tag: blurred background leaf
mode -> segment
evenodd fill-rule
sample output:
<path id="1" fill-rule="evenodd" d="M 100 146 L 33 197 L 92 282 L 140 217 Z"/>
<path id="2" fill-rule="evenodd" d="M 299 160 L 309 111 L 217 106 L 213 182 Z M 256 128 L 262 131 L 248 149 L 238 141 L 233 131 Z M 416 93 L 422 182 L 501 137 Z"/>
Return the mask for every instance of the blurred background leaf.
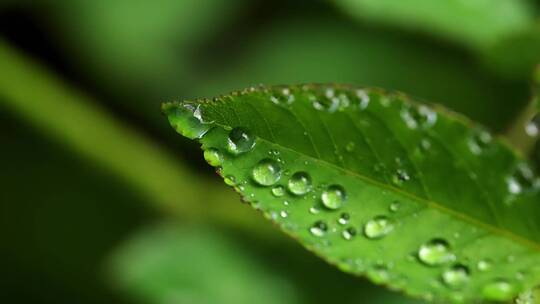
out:
<path id="1" fill-rule="evenodd" d="M 358 291 L 369 296 L 370 303 L 404 302 L 401 297 L 340 273 L 299 248 L 285 245 L 288 241 L 254 215 L 213 177 L 194 146 L 174 135 L 159 112 L 161 102 L 176 99 L 203 97 L 263 82 L 267 84 L 322 81 L 344 82 L 403 90 L 422 99 L 441 103 L 502 132 L 529 100 L 529 71 L 537 53 L 527 40 L 535 41 L 534 18 L 538 18 L 539 2 L 508 1 L 486 8 L 487 1 L 418 1 L 406 24 L 389 20 L 399 12 L 411 12 L 402 1 L 384 1 L 388 17 L 372 13 L 350 1 L 249 1 L 187 0 L 132 1 L 0 0 L 0 68 L 1 185 L 0 198 L 2 238 L 0 266 L 5 273 L 0 301 L 23 303 L 133 303 L 139 282 L 119 291 L 103 275 L 112 271 L 102 262 L 125 238 L 136 239 L 139 227 L 174 218 L 180 236 L 188 236 L 190 227 L 210 227 L 196 236 L 212 240 L 215 229 L 222 231 L 225 247 L 241 247 L 256 272 L 277 269 L 273 274 L 292 285 L 290 299 L 313 304 L 318 299 L 341 299 Z M 425 11 L 444 15 L 436 18 L 424 15 Z M 192 278 L 205 287 L 204 276 Z M 193 244 L 193 253 L 205 246 Z M 467 10 L 456 6 L 471 3 Z"/>

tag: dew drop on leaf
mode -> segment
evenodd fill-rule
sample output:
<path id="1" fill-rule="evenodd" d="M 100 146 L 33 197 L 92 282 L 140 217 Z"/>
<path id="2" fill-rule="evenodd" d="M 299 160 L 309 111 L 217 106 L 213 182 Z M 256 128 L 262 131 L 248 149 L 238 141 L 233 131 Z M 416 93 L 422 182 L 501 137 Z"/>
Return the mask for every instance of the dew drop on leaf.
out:
<path id="1" fill-rule="evenodd" d="M 486 299 L 494 301 L 502 301 L 507 300 L 512 297 L 515 290 L 513 285 L 503 279 L 499 279 L 484 286 L 482 290 L 482 294 Z"/>
<path id="2" fill-rule="evenodd" d="M 287 218 L 289 214 L 287 211 L 281 211 L 280 213 L 280 217 L 285 218 Z"/>
<path id="3" fill-rule="evenodd" d="M 327 224 L 323 221 L 317 221 L 311 226 L 309 230 L 312 235 L 319 237 L 321 237 L 325 235 L 328 229 Z"/>
<path id="4" fill-rule="evenodd" d="M 471 136 L 468 140 L 468 145 L 470 150 L 473 154 L 478 155 L 482 153 L 488 146 L 491 142 L 492 140 L 492 136 L 487 132 L 483 130 L 476 130 Z"/>
<path id="5" fill-rule="evenodd" d="M 536 114 L 531 120 L 531 121 L 526 124 L 525 127 L 525 131 L 528 136 L 532 137 L 536 137 L 539 135 L 540 129 L 540 115 L 538 114 Z"/>
<path id="6" fill-rule="evenodd" d="M 364 233 L 367 238 L 372 239 L 378 239 L 382 238 L 390 233 L 394 228 L 393 221 L 388 218 L 389 217 L 383 216 L 377 216 L 366 223 L 364 227 Z"/>
<path id="7" fill-rule="evenodd" d="M 224 177 L 224 181 L 227 185 L 231 186 L 235 186 L 236 184 L 236 179 L 235 177 L 231 175 L 228 175 Z"/>
<path id="8" fill-rule="evenodd" d="M 212 166 L 217 167 L 221 166 L 223 161 L 223 157 L 221 153 L 218 149 L 212 148 L 208 148 L 210 149 L 205 150 L 203 155 L 206 162 Z"/>
<path id="9" fill-rule="evenodd" d="M 290 192 L 296 195 L 303 195 L 311 191 L 311 178 L 308 173 L 304 172 L 295 172 L 291 177 L 288 182 L 288 188 Z"/>
<path id="10" fill-rule="evenodd" d="M 399 186 L 403 185 L 403 183 L 410 180 L 410 178 L 409 174 L 405 171 L 401 169 L 398 169 L 392 178 L 392 182 L 396 185 Z"/>
<path id="11" fill-rule="evenodd" d="M 432 266 L 442 265 L 451 262 L 455 260 L 455 256 L 450 249 L 449 243 L 444 240 L 440 239 L 434 239 L 422 245 L 421 246 L 418 253 L 418 257 L 420 261 L 427 265 Z"/>
<path id="12" fill-rule="evenodd" d="M 332 185 L 330 186 L 324 190 L 321 196 L 322 202 L 325 207 L 329 209 L 335 210 L 340 208 L 344 202 L 346 198 L 345 190 L 341 186 L 337 185 Z"/>
<path id="13" fill-rule="evenodd" d="M 351 240 L 356 234 L 356 229 L 352 227 L 348 227 L 342 231 L 342 237 L 346 240 Z"/>
<path id="14" fill-rule="evenodd" d="M 422 106 L 416 107 L 406 104 L 404 104 L 400 114 L 407 127 L 411 129 L 416 129 L 420 127 L 425 128 L 431 127 L 436 123 L 437 119 L 437 114 L 432 110 L 426 106 Z"/>
<path id="15" fill-rule="evenodd" d="M 292 94 L 291 93 L 289 88 L 282 88 L 274 91 L 272 96 L 270 98 L 273 103 L 280 105 L 286 105 L 290 104 L 294 102 L 294 95 Z"/>
<path id="16" fill-rule="evenodd" d="M 342 225 L 344 225 L 348 224 L 348 223 L 350 219 L 350 215 L 347 213 L 342 213 L 340 216 L 339 220 L 338 218 L 338 223 Z"/>
<path id="17" fill-rule="evenodd" d="M 367 274 L 372 281 L 378 284 L 384 283 L 390 280 L 390 274 L 386 266 L 382 265 L 377 265 L 367 271 Z"/>
<path id="18" fill-rule="evenodd" d="M 260 185 L 265 186 L 269 186 L 273 185 L 280 179 L 281 175 L 281 167 L 276 161 L 272 159 L 267 158 L 262 160 L 256 164 L 252 171 L 252 177 L 255 182 Z"/>
<path id="19" fill-rule="evenodd" d="M 320 209 L 316 207 L 312 206 L 314 207 L 310 207 L 309 212 L 312 214 L 318 214 L 320 211 Z"/>
<path id="20" fill-rule="evenodd" d="M 399 211 L 400 207 L 401 207 L 401 203 L 398 201 L 394 201 L 390 204 L 389 209 L 391 212 L 395 212 Z"/>
<path id="21" fill-rule="evenodd" d="M 443 272 L 442 277 L 444 284 L 451 288 L 457 288 L 461 287 L 467 283 L 469 279 L 469 270 L 467 266 L 461 265 L 456 265 Z"/>
<path id="22" fill-rule="evenodd" d="M 369 96 L 365 90 L 361 90 L 361 89 L 356 91 L 356 96 L 359 100 L 359 102 L 358 106 L 360 110 L 364 110 L 368 107 L 370 100 Z"/>
<path id="23" fill-rule="evenodd" d="M 478 261 L 477 265 L 477 269 L 480 271 L 486 271 L 490 270 L 492 266 L 492 262 L 490 260 L 484 259 L 479 261 Z"/>
<path id="24" fill-rule="evenodd" d="M 271 189 L 272 194 L 276 197 L 281 197 L 285 194 L 285 190 L 283 186 L 279 185 L 274 187 Z"/>
<path id="25" fill-rule="evenodd" d="M 173 114 L 169 114 L 168 117 L 170 123 L 173 128 L 182 135 L 188 138 L 193 139 L 198 139 L 205 135 L 211 128 L 211 123 L 207 123 L 202 120 L 200 112 L 200 106 L 196 106 L 189 104 L 185 104 L 180 107 L 176 107 Z"/>
<path id="26" fill-rule="evenodd" d="M 229 152 L 233 154 L 239 154 L 247 152 L 251 150 L 255 145 L 255 138 L 248 130 L 238 127 L 231 130 L 229 134 L 227 147 Z"/>

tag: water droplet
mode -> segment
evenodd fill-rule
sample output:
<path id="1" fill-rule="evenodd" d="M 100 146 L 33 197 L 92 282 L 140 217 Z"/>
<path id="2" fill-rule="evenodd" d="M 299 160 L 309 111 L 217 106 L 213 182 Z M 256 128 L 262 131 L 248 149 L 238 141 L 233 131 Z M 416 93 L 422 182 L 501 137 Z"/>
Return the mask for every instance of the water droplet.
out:
<path id="1" fill-rule="evenodd" d="M 485 298 L 489 300 L 496 301 L 502 301 L 509 300 L 514 294 L 515 290 L 514 286 L 503 279 L 500 279 L 488 284 L 483 288 L 482 293 Z"/>
<path id="2" fill-rule="evenodd" d="M 321 221 L 317 221 L 311 226 L 309 230 L 311 234 L 312 234 L 315 236 L 320 237 L 324 236 L 328 229 L 327 225 L 325 222 Z"/>
<path id="3" fill-rule="evenodd" d="M 312 214 L 318 214 L 320 211 L 320 209 L 316 207 L 310 207 L 309 212 Z"/>
<path id="4" fill-rule="evenodd" d="M 478 261 L 477 265 L 477 269 L 480 271 L 486 271 L 490 270 L 492 266 L 492 262 L 489 260 L 484 260 L 486 259 Z"/>
<path id="5" fill-rule="evenodd" d="M 270 97 L 271 101 L 276 104 L 286 105 L 290 104 L 294 102 L 294 95 L 292 95 L 289 88 L 282 88 L 280 89 L 276 89 L 274 92 L 273 96 Z"/>
<path id="6" fill-rule="evenodd" d="M 536 137 L 539 135 L 540 129 L 540 115 L 538 114 L 536 114 L 531 120 L 530 122 L 526 124 L 525 128 L 526 134 L 532 137 Z"/>
<path id="7" fill-rule="evenodd" d="M 324 95 L 320 96 L 312 95 L 308 98 L 311 100 L 313 106 L 316 110 L 332 112 L 336 111 L 339 105 L 339 98 L 335 97 L 334 90 L 330 88 L 329 88 L 325 90 Z"/>
<path id="8" fill-rule="evenodd" d="M 274 196 L 277 197 L 281 197 L 285 194 L 285 190 L 283 186 L 279 185 L 274 187 L 273 187 L 271 191 Z"/>
<path id="9" fill-rule="evenodd" d="M 507 184 L 508 190 L 510 194 L 517 195 L 529 190 L 537 186 L 538 182 L 532 169 L 525 163 L 520 163 L 516 168 L 511 176 L 507 180 Z"/>
<path id="10" fill-rule="evenodd" d="M 451 268 L 443 272 L 442 277 L 443 282 L 449 287 L 454 288 L 458 288 L 464 285 L 468 282 L 469 278 L 469 270 L 467 266 L 461 265 L 456 265 Z"/>
<path id="11" fill-rule="evenodd" d="M 436 123 L 437 117 L 437 113 L 432 110 L 426 106 L 422 105 L 418 107 L 416 107 L 406 104 L 405 103 L 400 113 L 403 120 L 407 126 L 411 129 L 416 129 L 420 127 L 425 128 L 431 127 Z"/>
<path id="12" fill-rule="evenodd" d="M 184 105 L 176 107 L 168 113 L 168 118 L 171 125 L 177 132 L 188 138 L 193 139 L 198 139 L 205 135 L 212 127 L 211 123 L 204 122 L 201 116 L 200 109 L 200 105 L 184 104 Z"/>
<path id="13" fill-rule="evenodd" d="M 356 95 L 359 99 L 359 103 L 358 106 L 360 110 L 363 110 L 367 108 L 369 104 L 370 100 L 370 98 L 366 91 L 361 89 L 356 91 Z"/>
<path id="14" fill-rule="evenodd" d="M 418 254 L 419 260 L 425 264 L 431 266 L 435 266 L 445 264 L 451 262 L 455 260 L 455 255 L 451 252 L 449 244 L 445 240 L 439 239 L 434 239 L 424 244 L 420 248 Z"/>
<path id="15" fill-rule="evenodd" d="M 280 215 L 282 218 L 287 218 L 289 214 L 288 213 L 287 211 L 282 211 L 281 210 Z"/>
<path id="16" fill-rule="evenodd" d="M 252 173 L 253 180 L 260 185 L 265 186 L 269 186 L 273 185 L 280 179 L 281 175 L 281 168 L 279 164 L 275 160 L 266 158 L 262 160 L 253 168 Z"/>
<path id="17" fill-rule="evenodd" d="M 390 274 L 387 268 L 383 265 L 377 265 L 371 269 L 368 270 L 367 274 L 372 281 L 378 284 L 385 283 L 390 280 Z"/>
<path id="18" fill-rule="evenodd" d="M 394 201 L 390 204 L 389 209 L 391 212 L 395 212 L 399 211 L 400 207 L 401 207 L 401 203 L 398 201 Z"/>
<path id="19" fill-rule="evenodd" d="M 346 240 L 351 240 L 356 234 L 356 229 L 352 227 L 348 227 L 342 231 L 342 237 Z"/>
<path id="20" fill-rule="evenodd" d="M 346 151 L 349 152 L 353 152 L 355 149 L 355 143 L 351 141 L 349 142 L 348 142 L 345 148 Z"/>
<path id="21" fill-rule="evenodd" d="M 228 150 L 233 154 L 239 154 L 247 152 L 251 150 L 255 145 L 255 138 L 248 130 L 238 127 L 231 130 L 229 134 L 228 141 Z"/>
<path id="22" fill-rule="evenodd" d="M 346 198 L 345 190 L 341 186 L 337 185 L 331 185 L 325 190 L 323 192 L 321 196 L 322 202 L 325 207 L 329 209 L 335 210 L 340 208 L 344 202 Z"/>
<path id="23" fill-rule="evenodd" d="M 338 218 L 338 223 L 342 225 L 344 225 L 348 224 L 348 223 L 350 219 L 350 215 L 347 213 L 342 213 L 340 216 L 339 220 Z"/>
<path id="24" fill-rule="evenodd" d="M 366 223 L 364 227 L 364 233 L 367 238 L 372 239 L 378 239 L 382 238 L 390 233 L 394 229 L 393 221 L 385 216 L 377 216 Z"/>
<path id="25" fill-rule="evenodd" d="M 409 174 L 405 171 L 401 169 L 398 169 L 392 178 L 392 182 L 396 185 L 399 186 L 403 185 L 403 183 L 410 180 L 410 178 Z"/>
<path id="26" fill-rule="evenodd" d="M 303 195 L 311 191 L 311 178 L 308 173 L 304 172 L 295 172 L 291 177 L 288 182 L 288 188 L 290 192 L 296 195 Z"/>
<path id="27" fill-rule="evenodd" d="M 217 149 L 213 148 L 210 148 L 204 151 L 204 158 L 208 164 L 212 166 L 217 167 L 222 165 L 223 159 L 221 152 Z"/>
<path id="28" fill-rule="evenodd" d="M 224 177 L 224 181 L 227 185 L 231 186 L 235 186 L 236 185 L 236 181 L 235 177 L 231 175 L 228 175 Z"/>
<path id="29" fill-rule="evenodd" d="M 470 137 L 468 141 L 468 145 L 470 150 L 473 154 L 478 155 L 480 154 L 488 147 L 492 140 L 492 136 L 487 132 L 483 130 L 475 130 L 471 137 Z"/>

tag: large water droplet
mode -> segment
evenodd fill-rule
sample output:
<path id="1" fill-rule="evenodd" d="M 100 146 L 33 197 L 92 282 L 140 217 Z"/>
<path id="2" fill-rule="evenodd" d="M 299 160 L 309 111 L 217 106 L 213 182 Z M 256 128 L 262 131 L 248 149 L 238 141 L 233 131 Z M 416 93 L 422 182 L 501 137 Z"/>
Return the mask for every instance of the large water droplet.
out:
<path id="1" fill-rule="evenodd" d="M 508 300 L 514 295 L 515 289 L 513 285 L 503 279 L 500 279 L 488 284 L 483 288 L 482 293 L 485 298 L 489 300 L 496 301 L 501 301 Z"/>
<path id="2" fill-rule="evenodd" d="M 367 238 L 372 239 L 378 239 L 382 238 L 390 233 L 394 228 L 393 221 L 385 216 L 377 216 L 366 223 L 364 227 L 364 233 Z"/>
<path id="3" fill-rule="evenodd" d="M 311 190 L 311 178 L 308 173 L 304 172 L 295 172 L 291 177 L 288 182 L 288 188 L 290 192 L 296 195 L 303 195 L 307 193 Z"/>
<path id="4" fill-rule="evenodd" d="M 231 130 L 229 134 L 228 141 L 228 149 L 231 153 L 235 154 L 239 154 L 250 151 L 255 145 L 255 138 L 248 130 L 238 127 Z"/>
<path id="5" fill-rule="evenodd" d="M 277 197 L 281 197 L 285 194 L 285 190 L 283 186 L 279 185 L 274 187 L 273 187 L 271 191 L 274 196 Z"/>
<path id="6" fill-rule="evenodd" d="M 335 210 L 340 208 L 344 202 L 346 198 L 346 194 L 344 188 L 338 185 L 332 185 L 323 191 L 323 192 L 321 196 L 322 202 L 325 207 L 329 209 Z"/>
<path id="7" fill-rule="evenodd" d="M 275 160 L 267 158 L 262 160 L 253 168 L 252 173 L 253 180 L 260 185 L 265 186 L 270 186 L 276 183 L 280 179 L 281 175 L 281 168 L 279 164 Z"/>
<path id="8" fill-rule="evenodd" d="M 200 105 L 184 104 L 184 105 L 176 107 L 168 113 L 168 118 L 171 125 L 177 132 L 188 138 L 192 139 L 196 139 L 200 138 L 210 130 L 212 126 L 211 123 L 203 122 L 200 111 Z"/>
<path id="9" fill-rule="evenodd" d="M 311 234 L 312 234 L 315 236 L 320 237 L 324 236 L 328 229 L 328 228 L 327 224 L 323 221 L 317 221 L 311 226 L 309 230 Z"/>
<path id="10" fill-rule="evenodd" d="M 212 148 L 210 148 L 204 151 L 204 158 L 207 162 L 209 164 L 212 166 L 217 167 L 221 166 L 223 161 L 223 157 L 221 153 L 218 149 Z"/>
<path id="11" fill-rule="evenodd" d="M 420 248 L 418 254 L 420 261 L 427 265 L 431 266 L 435 266 L 445 264 L 451 262 L 455 260 L 455 255 L 451 252 L 449 244 L 445 240 L 439 239 L 434 239 L 424 244 Z"/>
<path id="12" fill-rule="evenodd" d="M 469 270 L 467 266 L 461 265 L 456 265 L 451 268 L 443 272 L 442 277 L 443 282 L 450 288 L 457 288 L 461 287 L 467 283 L 469 279 Z"/>

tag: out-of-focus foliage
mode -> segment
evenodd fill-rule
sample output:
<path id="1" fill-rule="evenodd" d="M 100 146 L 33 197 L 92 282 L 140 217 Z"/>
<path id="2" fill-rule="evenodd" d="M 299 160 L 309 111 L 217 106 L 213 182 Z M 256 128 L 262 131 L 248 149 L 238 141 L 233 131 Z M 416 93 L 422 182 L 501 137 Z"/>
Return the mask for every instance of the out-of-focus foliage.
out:
<path id="1" fill-rule="evenodd" d="M 496 43 L 480 53 L 477 47 L 505 33 L 503 39 L 514 39 L 510 33 L 520 28 L 527 32 L 532 19 L 538 16 L 539 3 L 517 1 L 505 4 L 510 10 L 497 24 L 499 5 L 489 9 L 482 26 L 468 28 L 474 34 L 466 33 L 458 20 L 471 20 L 470 10 L 455 9 L 442 1 L 418 2 L 414 12 L 423 12 L 432 7 L 447 25 L 450 9 L 456 15 L 455 30 L 440 32 L 441 27 L 415 27 L 433 22 L 433 18 L 412 12 L 412 17 L 423 19 L 406 24 L 361 17 L 356 8 L 346 9 L 337 1 L 248 1 L 244 0 L 74 1 L 65 0 L 13 1 L 0 1 L 0 39 L 4 40 L 0 60 L 0 142 L 2 147 L 0 204 L 3 245 L 0 260 L 7 292 L 0 293 L 0 303 L 83 303 L 130 302 L 133 297 L 114 291 L 104 279 L 102 262 L 105 256 L 142 221 L 167 217 L 181 218 L 181 222 L 206 221 L 203 225 L 221 224 L 220 231 L 239 230 L 251 237 L 235 238 L 234 243 L 248 251 L 255 251 L 253 260 L 267 265 L 306 266 L 281 274 L 302 288 L 293 288 L 294 298 L 311 303 L 359 298 L 347 294 L 360 280 L 337 272 L 310 255 L 283 245 L 283 239 L 264 224 L 220 185 L 207 178 L 209 173 L 195 147 L 173 134 L 159 113 L 160 103 L 167 100 L 206 96 L 263 82 L 269 84 L 292 82 L 335 81 L 403 90 L 422 99 L 437 101 L 488 125 L 494 130 L 503 131 L 528 100 L 529 64 L 525 60 L 536 53 L 521 44 L 514 48 Z M 369 294 L 370 303 L 403 303 L 402 298 L 362 281 L 361 294 Z"/>

